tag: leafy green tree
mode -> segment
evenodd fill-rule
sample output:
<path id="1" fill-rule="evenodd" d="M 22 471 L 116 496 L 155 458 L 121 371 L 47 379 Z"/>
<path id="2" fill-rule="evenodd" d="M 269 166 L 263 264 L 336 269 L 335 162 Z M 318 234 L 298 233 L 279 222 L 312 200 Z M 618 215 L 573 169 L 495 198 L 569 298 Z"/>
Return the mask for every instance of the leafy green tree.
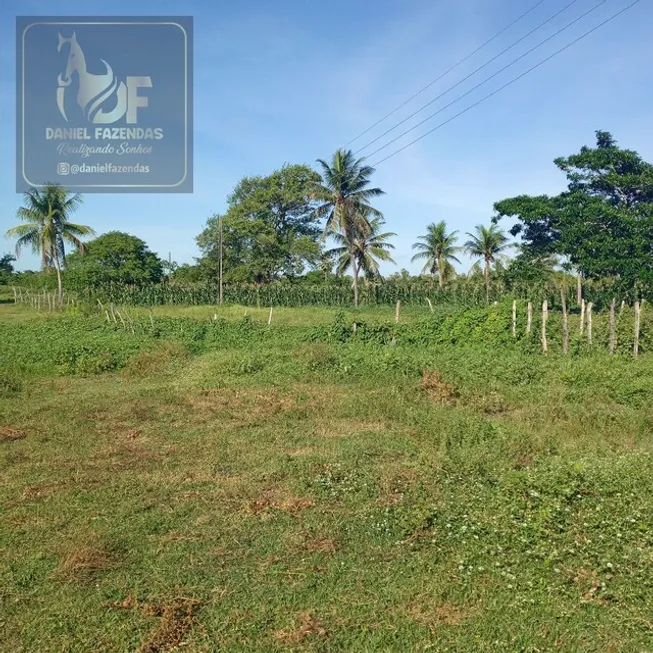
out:
<path id="1" fill-rule="evenodd" d="M 321 232 L 315 212 L 316 203 L 312 196 L 314 187 L 319 181 L 318 173 L 303 165 L 287 165 L 265 177 L 243 178 L 228 199 L 228 210 L 224 216 L 215 215 L 209 218 L 205 228 L 196 240 L 203 255 L 199 261 L 205 278 L 218 279 L 220 223 L 222 217 L 223 271 L 225 281 L 264 283 L 280 278 L 301 275 L 306 268 L 317 264 L 320 252 L 319 237 Z"/>
<path id="2" fill-rule="evenodd" d="M 582 147 L 579 153 L 556 159 L 555 164 L 567 177 L 568 186 L 566 191 L 557 196 L 520 196 L 495 203 L 495 222 L 504 217 L 513 217 L 518 221 L 511 230 L 512 235 L 520 235 L 525 247 L 535 253 L 550 253 L 563 255 L 582 276 L 591 279 L 615 277 L 622 292 L 640 294 L 644 290 L 653 291 L 653 165 L 645 162 L 635 151 L 620 149 L 610 133 L 597 130 L 595 148 Z"/>
<path id="3" fill-rule="evenodd" d="M 0 258 L 0 284 L 8 283 L 11 278 L 13 274 L 14 270 L 12 263 L 16 261 L 16 257 L 11 254 L 6 254 Z"/>
<path id="4" fill-rule="evenodd" d="M 172 275 L 172 279 L 174 282 L 187 283 L 194 283 L 202 281 L 203 276 L 201 266 L 197 265 L 183 264 L 174 269 Z"/>
<path id="5" fill-rule="evenodd" d="M 76 287 L 98 287 L 108 283 L 137 284 L 160 282 L 163 276 L 162 262 L 156 254 L 150 251 L 145 242 L 137 237 L 123 232 L 113 231 L 104 234 L 86 244 L 84 253 L 77 253 L 70 255 L 67 277 Z"/>
<path id="6" fill-rule="evenodd" d="M 42 191 L 34 187 L 24 194 L 24 205 L 18 209 L 17 216 L 23 223 L 6 231 L 6 237 L 18 239 L 16 243 L 16 256 L 18 257 L 23 248 L 29 246 L 34 253 L 40 254 L 43 269 L 54 268 L 57 275 L 58 294 L 61 299 L 62 292 L 62 281 L 61 270 L 66 264 L 65 243 L 69 244 L 81 251 L 85 248 L 81 238 L 95 233 L 90 227 L 70 222 L 70 217 L 83 202 L 80 194 L 69 194 L 67 190 L 58 184 L 47 184 Z"/>
<path id="7" fill-rule="evenodd" d="M 491 280 L 490 276 L 492 264 L 496 262 L 502 253 L 509 247 L 508 239 L 502 230 L 493 224 L 488 227 L 481 225 L 475 226 L 475 233 L 466 233 L 470 238 L 464 245 L 467 252 L 473 257 L 479 258 L 484 262 L 483 275 L 485 280 L 486 292 L 486 301 L 489 303 Z"/>
<path id="8" fill-rule="evenodd" d="M 338 231 L 330 234 L 337 245 L 329 251 L 336 261 L 338 273 L 343 275 L 350 267 L 353 273 L 354 303 L 355 307 L 359 306 L 358 283 L 360 272 L 364 273 L 367 279 L 380 278 L 379 266 L 378 262 L 382 261 L 394 263 L 389 252 L 395 246 L 387 241 L 397 234 L 390 232 L 382 232 L 383 220 L 377 217 L 365 217 L 345 233 Z"/>
<path id="9" fill-rule="evenodd" d="M 455 255 L 461 249 L 455 246 L 458 231 L 447 233 L 445 220 L 427 225 L 427 234 L 419 237 L 420 242 L 413 244 L 412 248 L 420 251 L 412 257 L 411 262 L 424 259 L 425 263 L 421 274 L 437 275 L 439 287 L 443 288 L 445 281 L 451 273 L 452 268 L 451 261 L 460 262 Z"/>

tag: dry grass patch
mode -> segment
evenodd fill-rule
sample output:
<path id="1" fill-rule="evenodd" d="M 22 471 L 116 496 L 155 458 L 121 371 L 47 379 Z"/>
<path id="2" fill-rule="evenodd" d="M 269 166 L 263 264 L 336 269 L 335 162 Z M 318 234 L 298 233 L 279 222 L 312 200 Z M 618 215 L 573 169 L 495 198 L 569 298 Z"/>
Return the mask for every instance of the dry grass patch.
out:
<path id="1" fill-rule="evenodd" d="M 8 442 L 17 440 L 25 438 L 27 434 L 22 430 L 18 429 L 14 429 L 6 426 L 0 426 L 0 441 Z"/>
<path id="2" fill-rule="evenodd" d="M 415 601 L 410 605 L 409 610 L 410 615 L 416 622 L 429 628 L 434 629 L 440 626 L 458 626 L 472 615 L 472 609 L 453 603 L 442 603 L 436 606 L 432 606 L 429 602 Z"/>
<path id="3" fill-rule="evenodd" d="M 75 542 L 62 557 L 58 566 L 53 573 L 54 577 L 64 581 L 89 582 L 95 578 L 97 574 L 116 568 L 119 564 L 120 552 L 117 547 L 110 546 L 95 535 L 82 542 Z"/>
<path id="4" fill-rule="evenodd" d="M 311 612 L 307 611 L 298 615 L 293 626 L 287 629 L 281 630 L 274 633 L 275 639 L 284 644 L 299 644 L 304 642 L 310 638 L 324 638 L 328 636 L 327 631 L 322 623 L 314 618 Z"/>
<path id="5" fill-rule="evenodd" d="M 445 382 L 439 372 L 435 370 L 424 370 L 423 377 L 420 386 L 421 390 L 425 392 L 432 401 L 439 403 L 454 405 L 458 403 L 459 393 L 453 384 Z"/>
<path id="6" fill-rule="evenodd" d="M 318 425 L 315 432 L 319 437 L 330 438 L 340 438 L 362 433 L 373 433 L 381 435 L 386 434 L 388 430 L 384 422 L 349 419 L 335 419 L 327 423 Z"/>
<path id="7" fill-rule="evenodd" d="M 187 347 L 182 343 L 171 341 L 158 343 L 155 348 L 149 351 L 141 352 L 129 359 L 126 366 L 123 371 L 123 376 L 127 378 L 141 378 L 166 371 L 172 361 L 179 360 L 185 360 L 190 356 Z"/>
<path id="8" fill-rule="evenodd" d="M 273 389 L 224 389 L 206 390 L 184 397 L 186 406 L 191 409 L 194 417 L 217 418 L 221 421 L 228 420 L 244 426 L 251 424 L 262 419 L 266 419 L 290 411 L 297 405 L 293 398 L 285 396 Z"/>
<path id="9" fill-rule="evenodd" d="M 137 609 L 146 617 L 159 617 L 159 623 L 150 633 L 145 641 L 136 649 L 136 653 L 158 653 L 170 650 L 183 645 L 186 637 L 195 625 L 196 621 L 195 616 L 202 603 L 198 600 L 186 597 L 178 597 L 169 603 L 162 604 L 140 601 L 131 596 L 122 601 L 106 604 L 109 608 L 132 610 Z"/>
<path id="10" fill-rule="evenodd" d="M 276 491 L 272 491 L 263 494 L 262 496 L 253 501 L 247 502 L 245 510 L 250 513 L 257 514 L 265 512 L 271 509 L 276 509 L 293 514 L 297 514 L 306 509 L 314 506 L 314 501 L 307 497 L 299 497 L 292 495 L 282 496 Z"/>

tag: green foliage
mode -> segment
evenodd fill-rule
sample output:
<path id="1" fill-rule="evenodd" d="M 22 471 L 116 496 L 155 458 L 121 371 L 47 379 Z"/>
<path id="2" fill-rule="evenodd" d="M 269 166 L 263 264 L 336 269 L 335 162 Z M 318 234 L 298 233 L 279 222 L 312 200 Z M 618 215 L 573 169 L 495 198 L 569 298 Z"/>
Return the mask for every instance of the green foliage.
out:
<path id="1" fill-rule="evenodd" d="M 537 197 L 521 196 L 504 200 L 495 204 L 496 220 L 506 216 L 515 217 L 520 222 L 511 230 L 514 235 L 520 234 L 527 250 L 533 255 L 556 253 L 564 255 L 585 277 L 596 279 L 611 277 L 622 296 L 634 297 L 653 290 L 653 165 L 644 161 L 636 152 L 620 149 L 609 133 L 596 131 L 596 148 L 582 147 L 578 154 L 556 159 L 554 164 L 567 175 L 568 189 L 556 197 L 541 196 Z"/>
<path id="2" fill-rule="evenodd" d="M 163 277 L 162 262 L 157 255 L 150 251 L 144 241 L 129 234 L 115 231 L 106 233 L 87 243 L 83 253 L 75 253 L 68 257 L 68 267 L 65 277 L 66 286 L 77 289 L 96 288 L 113 283 L 138 285 L 160 282 Z"/>
<path id="3" fill-rule="evenodd" d="M 241 180 L 228 199 L 228 210 L 224 216 L 214 215 L 208 219 L 206 227 L 196 239 L 203 256 L 199 262 L 204 278 L 218 279 L 218 269 L 221 219 L 223 246 L 223 274 L 226 281 L 264 283 L 283 276 L 292 277 L 301 274 L 307 265 L 315 265 L 319 256 L 319 227 L 315 218 L 312 188 L 320 177 L 308 167 L 301 165 L 287 165 L 265 177 L 247 177 Z"/>

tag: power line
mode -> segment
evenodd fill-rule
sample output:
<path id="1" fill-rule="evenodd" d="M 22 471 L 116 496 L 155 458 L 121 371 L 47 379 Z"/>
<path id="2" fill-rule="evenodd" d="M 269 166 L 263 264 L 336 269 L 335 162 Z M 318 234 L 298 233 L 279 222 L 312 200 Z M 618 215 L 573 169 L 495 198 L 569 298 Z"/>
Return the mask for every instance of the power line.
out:
<path id="1" fill-rule="evenodd" d="M 635 1 L 610 17 L 546 58 L 500 87 L 458 113 L 407 144 L 403 146 L 377 162 L 372 166 L 375 167 L 391 158 L 402 151 L 469 111 L 500 92 L 528 74 L 538 68 L 580 41 L 610 22 L 637 4 L 641 0 L 633 0 Z"/>
<path id="2" fill-rule="evenodd" d="M 351 140 L 344 146 L 347 147 L 387 119 L 409 103 L 433 85 L 460 66 L 501 35 L 528 15 L 544 2 L 544 0 L 539 0 L 538 2 L 508 25 L 503 28 L 493 36 L 475 49 L 475 50 L 459 61 L 435 79 L 394 109 L 367 129 Z"/>
<path id="3" fill-rule="evenodd" d="M 452 101 L 410 128 L 400 134 L 372 152 L 367 156 L 372 156 L 390 145 L 417 128 L 456 103 L 479 88 L 486 83 L 506 70 L 549 41 L 581 20 L 607 2 L 609 0 L 602 0 L 586 12 L 569 23 L 506 65 Z"/>
<path id="4" fill-rule="evenodd" d="M 571 0 L 568 4 L 523 36 L 472 72 L 453 85 L 444 90 L 441 94 L 437 96 L 392 127 L 357 150 L 356 153 L 360 152 L 381 139 L 401 125 L 405 123 L 452 90 L 457 87 L 483 69 L 510 50 L 574 5 L 579 0 Z M 596 7 L 580 17 L 580 19 L 595 9 Z M 604 0 L 599 4 L 603 4 L 608 1 Z M 554 36 L 561 32 L 557 32 Z M 546 40 L 539 44 L 546 42 Z"/>

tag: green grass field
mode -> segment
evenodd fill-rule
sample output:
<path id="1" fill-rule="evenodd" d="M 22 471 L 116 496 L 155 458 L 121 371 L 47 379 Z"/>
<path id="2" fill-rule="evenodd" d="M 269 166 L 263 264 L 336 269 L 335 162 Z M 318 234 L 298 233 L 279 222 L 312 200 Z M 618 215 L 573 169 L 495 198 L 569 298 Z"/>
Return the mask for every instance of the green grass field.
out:
<path id="1" fill-rule="evenodd" d="M 267 327 L 268 311 L 238 308 L 220 309 L 227 322 L 199 334 L 190 322 L 209 323 L 212 307 L 147 311 L 128 310 L 143 329 L 116 328 L 99 317 L 48 315 L 6 302 L 0 305 L 0 406 L 2 605 L 0 650 L 7 651 L 451 651 L 653 651 L 653 356 L 609 356 L 597 349 L 566 357 L 483 341 L 470 346 L 397 339 L 396 345 L 339 338 L 331 325 L 337 312 L 326 309 L 274 309 L 272 328 Z M 394 309 L 359 311 L 361 321 L 394 323 Z M 427 316 L 406 311 L 401 320 Z"/>

